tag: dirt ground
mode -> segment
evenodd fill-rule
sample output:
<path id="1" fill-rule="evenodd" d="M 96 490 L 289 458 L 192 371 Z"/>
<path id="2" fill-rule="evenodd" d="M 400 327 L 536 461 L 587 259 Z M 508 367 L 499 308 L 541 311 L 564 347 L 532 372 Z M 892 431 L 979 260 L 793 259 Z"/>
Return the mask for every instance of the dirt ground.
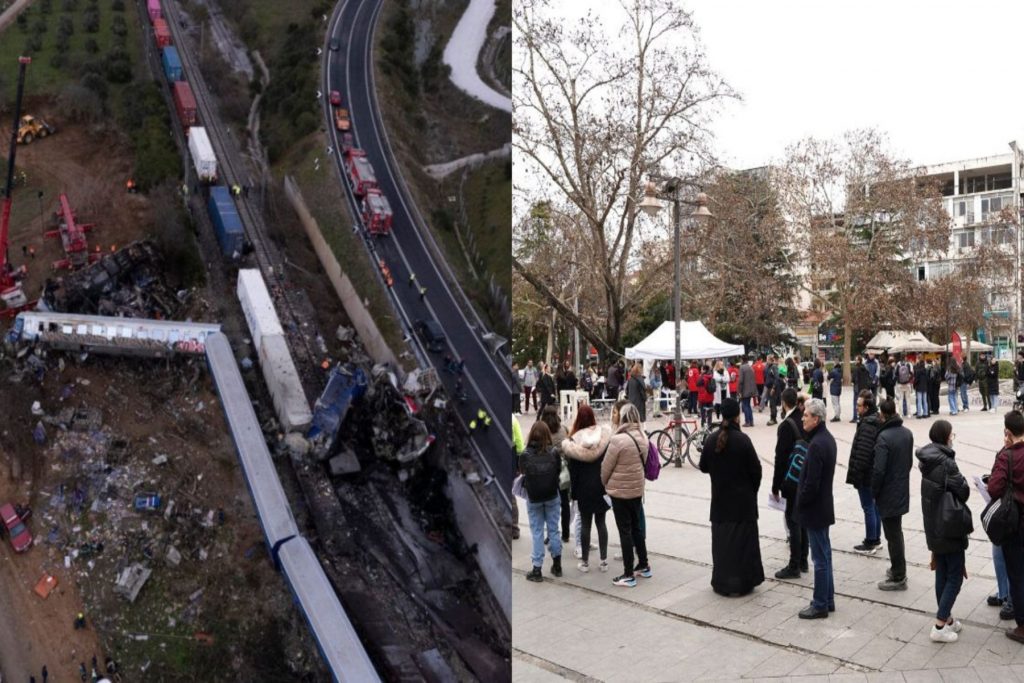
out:
<path id="1" fill-rule="evenodd" d="M 126 193 L 124 184 L 130 175 L 131 163 L 130 152 L 116 134 L 82 125 L 63 122 L 55 110 L 38 101 L 27 101 L 22 110 L 40 117 L 58 128 L 56 134 L 17 147 L 15 179 L 24 171 L 27 180 L 16 180 L 13 196 L 10 243 L 10 256 L 15 265 L 27 264 L 29 271 L 23 286 L 29 299 L 36 299 L 46 279 L 61 274 L 50 266 L 53 262 L 64 257 L 60 239 L 44 238 L 44 231 L 56 229 L 54 214 L 58 210 L 60 193 L 66 192 L 79 224 L 96 224 L 88 234 L 90 249 L 109 250 L 111 246 L 123 245 L 142 236 L 141 227 L 150 222 L 147 200 L 143 196 Z M 6 157 L 11 125 L 5 121 L 0 126 L 0 151 L 5 155 L 0 174 L 0 184 L 6 183 Z M 34 258 L 24 252 L 30 247 L 35 250 Z"/>

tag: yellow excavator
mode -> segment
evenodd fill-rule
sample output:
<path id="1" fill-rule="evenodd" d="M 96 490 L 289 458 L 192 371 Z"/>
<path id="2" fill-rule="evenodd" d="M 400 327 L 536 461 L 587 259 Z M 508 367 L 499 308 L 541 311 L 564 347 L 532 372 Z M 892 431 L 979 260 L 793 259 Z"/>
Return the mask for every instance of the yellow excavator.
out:
<path id="1" fill-rule="evenodd" d="M 21 117 L 17 135 L 17 144 L 29 144 L 36 138 L 43 138 L 55 132 L 54 127 L 42 120 L 30 115 L 25 115 Z"/>

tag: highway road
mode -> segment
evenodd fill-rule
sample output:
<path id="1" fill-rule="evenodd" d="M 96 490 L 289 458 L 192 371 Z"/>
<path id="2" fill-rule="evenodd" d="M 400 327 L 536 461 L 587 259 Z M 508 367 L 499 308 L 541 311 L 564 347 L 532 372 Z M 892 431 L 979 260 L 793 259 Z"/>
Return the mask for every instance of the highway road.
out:
<path id="1" fill-rule="evenodd" d="M 323 88 L 324 115 L 333 141 L 334 159 L 352 209 L 358 214 L 356 201 L 348 185 L 340 153 L 341 144 L 327 96 L 330 91 L 338 90 L 350 111 L 355 146 L 364 150 L 376 173 L 379 186 L 388 199 L 394 213 L 392 233 L 365 241 L 388 265 L 394 277 L 393 300 L 408 332 L 416 319 L 436 319 L 447 334 L 448 354 L 465 361 L 464 388 L 469 400 L 456 404 L 465 425 L 481 406 L 494 420 L 487 431 L 478 427 L 471 441 L 499 484 L 507 501 L 514 473 L 514 461 L 511 450 L 511 378 L 505 364 L 493 354 L 482 335 L 486 330 L 451 274 L 425 222 L 410 197 L 392 153 L 376 97 L 372 53 L 373 36 L 383 0 L 345 0 L 332 17 L 326 40 L 338 39 L 340 48 L 334 52 L 324 47 L 326 58 Z M 423 353 L 436 368 L 450 395 L 454 397 L 455 375 L 445 370 L 444 353 Z M 408 285 L 410 272 L 415 274 L 417 286 Z M 421 299 L 418 287 L 426 287 L 426 296 Z"/>

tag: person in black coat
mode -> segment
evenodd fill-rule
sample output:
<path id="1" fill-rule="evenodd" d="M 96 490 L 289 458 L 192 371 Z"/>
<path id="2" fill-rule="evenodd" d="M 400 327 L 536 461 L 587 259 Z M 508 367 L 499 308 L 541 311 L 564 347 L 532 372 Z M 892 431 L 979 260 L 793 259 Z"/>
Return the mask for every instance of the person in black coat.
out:
<path id="1" fill-rule="evenodd" d="M 903 424 L 902 419 L 896 412 L 895 401 L 887 399 L 880 404 L 881 422 L 875 446 L 875 454 L 872 472 L 871 485 L 889 550 L 891 568 L 886 579 L 878 584 L 879 589 L 888 591 L 897 590 L 906 590 L 906 566 L 904 540 L 902 529 L 902 516 L 909 512 L 909 477 L 913 462 L 913 434 Z"/>
<path id="2" fill-rule="evenodd" d="M 954 498 L 962 504 L 968 500 L 970 491 L 967 481 L 959 471 L 955 461 L 955 453 L 952 448 L 952 426 L 947 420 L 937 420 L 931 427 L 929 434 L 930 442 L 916 452 L 922 477 L 921 488 L 921 502 L 926 543 L 932 554 L 930 568 L 935 571 L 936 593 L 938 604 L 935 623 L 929 637 L 936 642 L 956 642 L 961 627 L 959 621 L 952 618 L 951 611 L 965 576 L 965 551 L 968 546 L 968 531 L 940 528 L 941 512 L 946 492 L 950 492 Z"/>
<path id="3" fill-rule="evenodd" d="M 629 377 L 626 387 L 626 397 L 637 409 L 639 413 L 641 422 L 646 421 L 646 388 L 642 376 L 642 367 L 639 363 L 635 363 L 631 368 Z"/>
<path id="4" fill-rule="evenodd" d="M 874 554 L 881 545 L 881 521 L 871 488 L 871 478 L 874 461 L 874 451 L 880 424 L 873 394 L 870 390 L 863 390 L 857 400 L 859 420 L 851 447 L 846 483 L 854 486 L 859 495 L 865 521 L 865 537 L 861 544 L 854 547 L 855 552 Z"/>
<path id="5" fill-rule="evenodd" d="M 998 361 L 993 355 L 986 369 L 987 387 L 989 399 L 989 405 L 991 410 L 998 410 L 999 402 L 999 370 Z"/>
<path id="6" fill-rule="evenodd" d="M 873 391 L 873 379 L 869 370 L 863 361 L 862 357 L 858 356 L 857 360 L 853 373 L 854 395 L 855 402 L 854 405 L 854 416 L 850 423 L 856 423 L 858 419 L 856 407 L 857 398 L 863 390 Z"/>
<path id="7" fill-rule="evenodd" d="M 797 496 L 797 519 L 800 525 L 807 530 L 814 568 L 814 589 L 812 603 L 798 614 L 804 619 L 826 618 L 835 609 L 832 555 L 828 528 L 835 523 L 833 491 L 832 487 L 836 463 L 836 443 L 825 424 L 826 410 L 824 402 L 819 399 L 812 399 L 806 402 L 802 419 L 804 430 L 809 436 L 808 454 L 800 475 Z"/>
<path id="8" fill-rule="evenodd" d="M 726 398 L 722 404 L 723 425 L 708 437 L 700 457 L 700 469 L 711 476 L 711 496 L 710 519 L 712 526 L 712 547 L 713 569 L 711 582 L 714 592 L 724 595 L 746 595 L 765 580 L 759 545 L 757 496 L 762 474 L 761 464 L 750 438 L 742 432 L 739 423 L 740 405 L 734 398 Z"/>
<path id="9" fill-rule="evenodd" d="M 538 415 L 542 414 L 546 406 L 552 405 L 556 405 L 556 386 L 551 373 L 550 365 L 544 363 L 536 387 L 536 391 L 540 396 L 540 406 L 538 410 Z"/>
<path id="10" fill-rule="evenodd" d="M 928 367 L 928 401 L 930 414 L 939 414 L 939 396 L 941 385 L 944 375 L 941 365 L 938 361 L 930 361 Z"/>
<path id="11" fill-rule="evenodd" d="M 796 488 L 783 485 L 790 467 L 791 456 L 798 441 L 807 439 L 802 423 L 803 412 L 797 406 L 797 392 L 792 389 L 786 389 L 782 394 L 784 418 L 778 427 L 772 483 L 772 494 L 778 501 L 782 496 L 786 501 L 785 519 L 789 536 L 790 555 L 789 564 L 775 573 L 777 579 L 799 578 L 802 572 L 808 571 L 808 559 L 809 549 L 807 533 L 798 523 L 796 513 Z"/>
<path id="12" fill-rule="evenodd" d="M 916 408 L 915 417 L 922 419 L 930 416 L 929 402 L 928 400 L 929 382 L 928 369 L 923 360 L 919 359 L 914 367 L 914 388 L 916 399 Z"/>
<path id="13" fill-rule="evenodd" d="M 545 552 L 544 535 L 546 526 L 550 541 L 548 547 L 553 559 L 552 574 L 557 577 L 562 575 L 561 564 L 561 539 L 558 532 L 558 523 L 560 515 L 559 478 L 561 459 L 557 450 L 552 445 L 550 428 L 542 421 L 537 421 L 531 429 L 526 447 L 519 456 L 519 470 L 523 475 L 523 484 L 528 496 L 527 504 L 532 538 L 532 570 L 527 576 L 527 581 L 543 581 L 541 569 Z"/>

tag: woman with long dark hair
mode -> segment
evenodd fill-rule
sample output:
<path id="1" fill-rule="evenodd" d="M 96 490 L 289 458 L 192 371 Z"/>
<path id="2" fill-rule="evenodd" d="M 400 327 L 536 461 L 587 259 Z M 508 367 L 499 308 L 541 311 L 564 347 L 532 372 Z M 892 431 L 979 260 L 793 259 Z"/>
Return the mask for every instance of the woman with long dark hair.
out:
<path id="1" fill-rule="evenodd" d="M 559 466 L 560 457 L 556 449 L 552 447 L 550 430 L 542 420 L 534 424 L 529 433 L 527 446 L 519 456 L 519 469 L 524 478 L 523 482 L 528 498 L 528 512 L 532 538 L 532 568 L 526 579 L 532 581 L 542 581 L 542 564 L 545 552 L 544 535 L 546 526 L 550 539 L 548 548 L 552 556 L 552 574 L 557 577 L 562 575 L 561 560 L 561 542 L 557 529 L 560 512 L 560 501 L 558 492 Z"/>
<path id="2" fill-rule="evenodd" d="M 722 405 L 723 422 L 721 427 L 710 435 L 703 447 L 700 459 L 700 470 L 711 476 L 711 495 L 710 518 L 712 526 L 712 547 L 713 569 L 711 584 L 716 593 L 731 596 L 747 594 L 765 580 L 759 545 L 757 495 L 762 473 L 761 464 L 749 437 L 741 431 L 739 420 L 740 406 L 734 399 L 726 399 Z"/>
<path id="3" fill-rule="evenodd" d="M 607 555 L 608 533 L 605 518 L 609 507 L 605 500 L 605 489 L 601 482 L 601 466 L 611 435 L 609 427 L 597 425 L 593 410 L 587 405 L 580 405 L 568 439 L 562 441 L 562 451 L 568 462 L 571 485 L 571 498 L 577 502 L 581 523 L 580 546 L 582 557 L 577 566 L 582 573 L 590 570 L 589 559 L 590 542 L 592 525 L 597 527 L 601 572 L 608 571 Z"/>

